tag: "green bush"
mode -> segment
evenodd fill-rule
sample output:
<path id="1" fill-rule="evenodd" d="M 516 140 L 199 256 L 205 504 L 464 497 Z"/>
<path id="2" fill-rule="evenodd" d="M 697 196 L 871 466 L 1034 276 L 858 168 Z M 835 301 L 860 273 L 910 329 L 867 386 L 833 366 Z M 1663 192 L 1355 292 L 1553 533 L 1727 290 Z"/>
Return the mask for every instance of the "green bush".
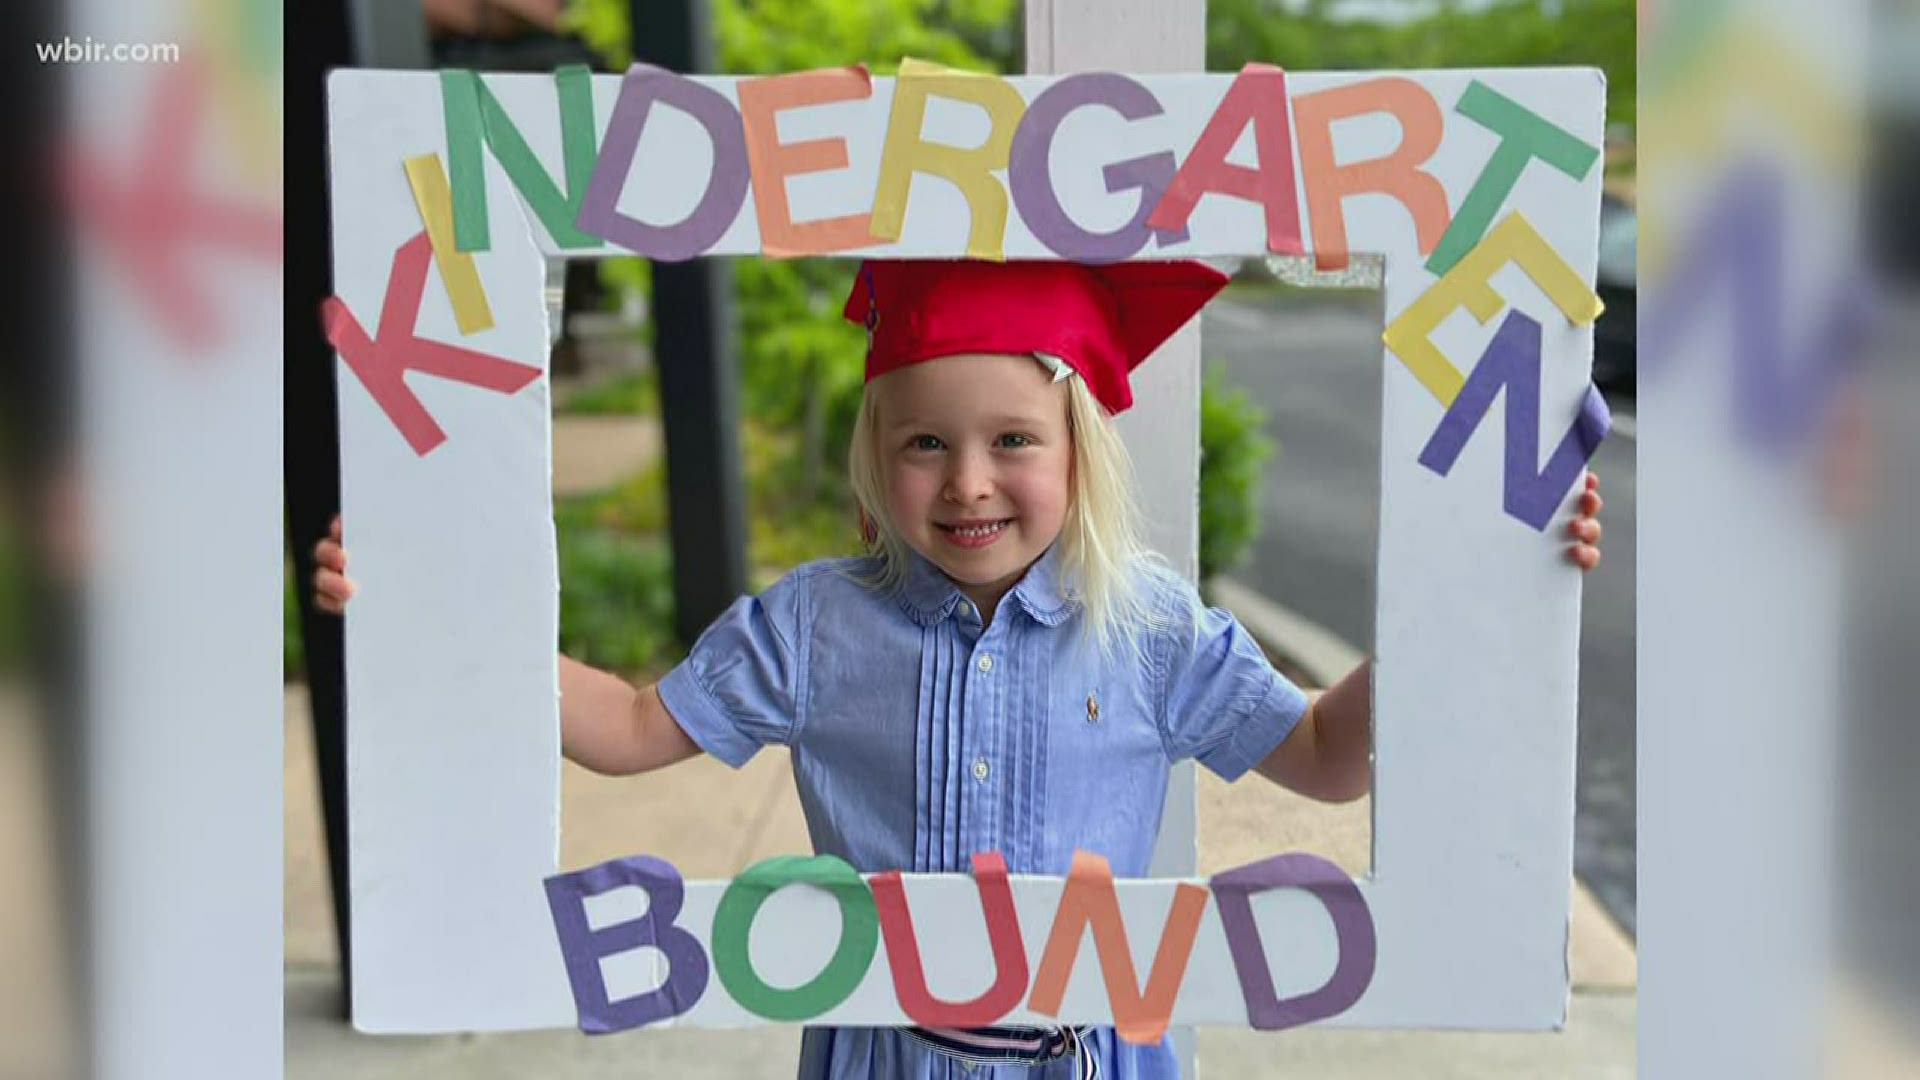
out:
<path id="1" fill-rule="evenodd" d="M 666 663 L 683 651 L 674 634 L 671 561 L 664 542 L 664 501 L 657 468 L 606 495 L 557 501 L 555 508 L 561 590 L 561 652 L 584 662 L 616 672 L 633 673 Z M 289 566 L 286 572 L 283 611 L 283 666 L 286 680 L 305 678 L 304 650 L 297 591 L 301 586 Z M 623 526 L 636 523 L 647 527 L 648 532 L 628 532 Z"/>
<path id="2" fill-rule="evenodd" d="M 13 520 L 0 513 L 0 672 L 10 672 L 23 663 L 29 643 L 30 609 L 27 556 Z"/>
<path id="3" fill-rule="evenodd" d="M 290 562 L 285 569 L 285 590 L 283 600 L 283 679 L 291 682 L 305 677 L 303 631 L 300 615 L 298 591 L 299 585 Z"/>
<path id="4" fill-rule="evenodd" d="M 604 528 L 562 528 L 557 538 L 561 587 L 561 652 L 587 664 L 620 673 L 631 673 L 657 666 L 674 658 L 682 651 L 674 636 L 671 561 L 663 538 L 638 536 Z"/>
<path id="5" fill-rule="evenodd" d="M 735 265 L 744 413 L 770 429 L 795 432 L 799 442 L 781 460 L 783 466 L 777 487 L 810 499 L 820 494 L 843 466 L 864 380 L 865 330 L 840 318 L 840 309 L 850 289 L 857 264 L 847 261 L 808 261 L 740 260 Z"/>
<path id="6" fill-rule="evenodd" d="M 801 433 L 751 422 L 743 431 L 743 451 L 748 492 L 750 563 L 755 568 L 785 568 L 816 559 L 854 554 L 859 549 L 856 504 L 844 474 L 846 432 L 831 436 L 839 447 L 834 458 L 824 464 L 811 488 L 797 486 L 792 479 L 799 445 L 806 440 Z M 852 398 L 856 407 L 860 396 L 856 382 Z"/>
<path id="7" fill-rule="evenodd" d="M 639 371 L 621 374 L 578 390 L 556 405 L 556 412 L 572 415 L 600 415 L 657 416 L 659 412 L 657 381 L 652 371 Z"/>
<path id="8" fill-rule="evenodd" d="M 627 296 L 647 297 L 651 290 L 651 264 L 647 259 L 636 256 L 615 256 L 601 259 L 594 265 L 603 291 L 602 303 L 605 310 L 620 311 Z M 642 331 L 642 340 L 651 345 L 651 321 Z"/>
<path id="9" fill-rule="evenodd" d="M 1259 497 L 1263 463 L 1272 453 L 1275 445 L 1262 433 L 1266 413 L 1242 390 L 1230 386 L 1216 374 L 1208 374 L 1203 384 L 1201 400 L 1201 431 L 1199 561 L 1202 581 L 1233 567 L 1260 530 Z"/>

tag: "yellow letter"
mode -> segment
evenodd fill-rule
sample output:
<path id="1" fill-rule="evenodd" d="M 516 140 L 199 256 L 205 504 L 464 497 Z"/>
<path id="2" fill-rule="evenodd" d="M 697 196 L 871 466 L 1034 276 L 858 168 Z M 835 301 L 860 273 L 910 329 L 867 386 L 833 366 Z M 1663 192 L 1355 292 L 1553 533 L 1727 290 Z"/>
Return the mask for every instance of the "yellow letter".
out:
<path id="1" fill-rule="evenodd" d="M 954 184 L 967 199 L 971 215 L 967 252 L 968 256 L 1001 261 L 1009 199 L 1005 186 L 992 172 L 1008 168 L 1011 143 L 1026 104 L 1012 85 L 999 77 L 945 68 L 940 65 L 909 59 L 903 61 L 896 83 L 870 224 L 871 234 L 880 240 L 897 241 L 901 235 L 912 176 L 916 173 L 936 174 Z M 982 146 L 962 148 L 925 141 L 922 131 L 928 98 L 934 95 L 977 105 L 987 112 L 991 128 Z"/>
<path id="2" fill-rule="evenodd" d="M 494 320 L 472 253 L 457 250 L 454 238 L 453 214 L 448 181 L 438 153 L 430 153 L 405 159 L 404 166 L 456 319 L 456 324 L 463 336 L 494 327 Z"/>
<path id="3" fill-rule="evenodd" d="M 1480 323 L 1486 323 L 1506 308 L 1506 300 L 1489 285 L 1492 276 L 1510 262 L 1524 270 L 1573 323 L 1584 326 L 1594 322 L 1603 307 L 1598 297 L 1520 213 L 1514 211 L 1388 326 L 1382 339 L 1443 406 L 1450 406 L 1464 384 L 1464 376 L 1432 343 L 1429 336 L 1455 310 L 1465 306 Z"/>

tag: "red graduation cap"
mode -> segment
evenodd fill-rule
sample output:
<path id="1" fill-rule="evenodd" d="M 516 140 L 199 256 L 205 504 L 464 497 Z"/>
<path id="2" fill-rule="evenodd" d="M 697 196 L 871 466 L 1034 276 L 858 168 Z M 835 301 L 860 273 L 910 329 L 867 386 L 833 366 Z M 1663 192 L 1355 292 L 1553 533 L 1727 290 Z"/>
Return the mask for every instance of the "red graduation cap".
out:
<path id="1" fill-rule="evenodd" d="M 1197 261 L 1134 262 L 1097 266 L 1058 261 L 991 262 L 972 260 L 867 260 L 862 266 L 842 314 L 869 329 L 866 381 L 911 364 L 963 353 L 1044 353 L 1060 358 L 1084 379 L 1098 402 L 1117 415 L 1133 404 L 1128 374 L 1226 285 L 1229 277 Z"/>

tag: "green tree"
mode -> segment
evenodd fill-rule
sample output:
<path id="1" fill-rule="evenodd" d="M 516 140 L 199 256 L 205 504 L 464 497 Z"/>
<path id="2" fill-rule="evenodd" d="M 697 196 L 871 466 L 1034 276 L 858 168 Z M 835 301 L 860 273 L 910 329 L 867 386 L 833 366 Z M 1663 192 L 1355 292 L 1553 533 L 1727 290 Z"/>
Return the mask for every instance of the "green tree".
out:
<path id="1" fill-rule="evenodd" d="M 1336 18 L 1333 0 L 1312 0 L 1295 8 L 1276 0 L 1208 0 L 1207 57 L 1209 71 L 1233 71 L 1248 62 L 1272 63 L 1289 70 L 1335 70 L 1574 65 L 1601 67 L 1608 79 L 1608 121 L 1631 124 L 1635 119 L 1636 51 L 1636 12 L 1634 0 L 1502 0 L 1471 11 L 1447 2 L 1425 17 L 1394 23 Z"/>

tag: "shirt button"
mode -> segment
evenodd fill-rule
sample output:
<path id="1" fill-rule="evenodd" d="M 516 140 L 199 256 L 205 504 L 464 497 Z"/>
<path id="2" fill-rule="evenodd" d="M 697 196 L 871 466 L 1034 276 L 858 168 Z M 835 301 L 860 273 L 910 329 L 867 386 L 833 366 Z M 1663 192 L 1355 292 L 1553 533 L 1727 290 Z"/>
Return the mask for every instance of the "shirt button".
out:
<path id="1" fill-rule="evenodd" d="M 989 654 L 982 654 L 977 661 L 977 668 L 983 674 L 990 673 L 994 664 L 993 657 Z"/>
<path id="2" fill-rule="evenodd" d="M 990 770 L 989 764 L 983 757 L 975 761 L 972 766 L 972 774 L 976 780 L 984 782 L 988 777 Z"/>
<path id="3" fill-rule="evenodd" d="M 970 603 L 962 600 L 957 606 L 958 613 L 963 617 L 970 617 L 973 613 L 973 609 Z"/>

